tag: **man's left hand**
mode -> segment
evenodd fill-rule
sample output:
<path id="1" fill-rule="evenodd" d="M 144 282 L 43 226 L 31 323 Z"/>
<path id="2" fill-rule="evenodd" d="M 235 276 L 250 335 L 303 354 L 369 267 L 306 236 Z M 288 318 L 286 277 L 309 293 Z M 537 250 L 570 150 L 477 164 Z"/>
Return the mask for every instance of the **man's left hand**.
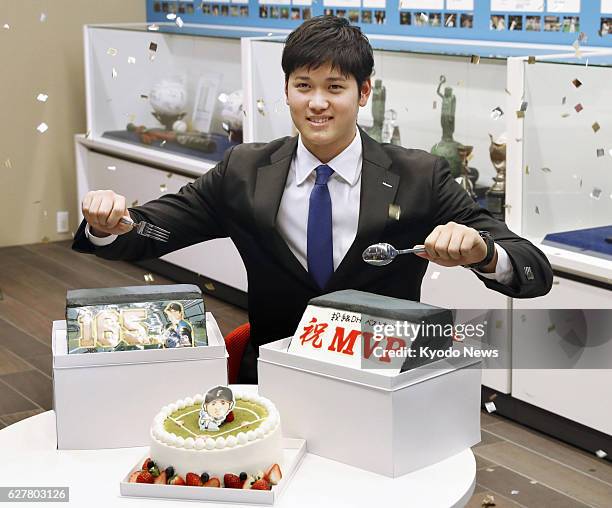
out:
<path id="1" fill-rule="evenodd" d="M 481 238 L 477 230 L 452 222 L 437 226 L 427 237 L 424 244 L 426 252 L 417 255 L 437 264 L 448 267 L 467 265 L 480 262 L 485 259 L 487 252 L 486 242 Z M 487 273 L 494 273 L 497 262 L 497 250 L 492 261 L 480 271 Z"/>

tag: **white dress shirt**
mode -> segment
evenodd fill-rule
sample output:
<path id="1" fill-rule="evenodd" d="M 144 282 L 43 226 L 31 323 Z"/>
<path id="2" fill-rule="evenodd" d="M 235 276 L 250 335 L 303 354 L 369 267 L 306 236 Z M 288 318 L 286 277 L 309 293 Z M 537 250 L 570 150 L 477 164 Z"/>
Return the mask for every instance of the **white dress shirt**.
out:
<path id="1" fill-rule="evenodd" d="M 332 203 L 333 262 L 335 271 L 347 253 L 356 236 L 359 218 L 362 164 L 362 147 L 361 136 L 356 135 L 350 145 L 327 164 L 334 172 L 327 183 Z M 307 272 L 307 230 L 310 195 L 315 183 L 316 175 L 315 169 L 322 164 L 304 145 L 299 135 L 296 153 L 292 160 L 277 216 L 276 225 L 280 234 L 302 266 Z M 482 276 L 507 285 L 513 281 L 513 268 L 508 255 L 502 247 L 495 244 L 498 256 L 495 273 L 477 272 Z M 97 246 L 108 245 L 116 239 L 117 235 L 100 238 L 92 235 L 87 224 L 85 232 L 90 241 Z"/>

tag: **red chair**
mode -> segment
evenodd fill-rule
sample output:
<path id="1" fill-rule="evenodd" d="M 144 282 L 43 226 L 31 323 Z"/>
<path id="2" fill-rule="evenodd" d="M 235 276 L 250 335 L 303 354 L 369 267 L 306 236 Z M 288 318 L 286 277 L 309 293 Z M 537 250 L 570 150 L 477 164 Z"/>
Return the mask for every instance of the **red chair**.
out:
<path id="1" fill-rule="evenodd" d="M 228 355 L 228 379 L 230 384 L 234 384 L 237 383 L 241 363 L 244 352 L 250 338 L 250 323 L 247 322 L 227 334 L 224 339 Z"/>

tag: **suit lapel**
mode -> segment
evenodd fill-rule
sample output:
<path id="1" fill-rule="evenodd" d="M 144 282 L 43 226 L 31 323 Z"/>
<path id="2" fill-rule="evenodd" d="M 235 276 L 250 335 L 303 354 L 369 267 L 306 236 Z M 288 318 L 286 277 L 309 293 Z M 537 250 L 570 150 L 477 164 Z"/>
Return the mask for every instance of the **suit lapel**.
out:
<path id="1" fill-rule="evenodd" d="M 289 139 L 270 157 L 271 164 L 258 168 L 254 197 L 254 214 L 255 220 L 264 240 L 264 248 L 268 247 L 277 256 L 281 263 L 303 283 L 314 289 L 319 289 L 310 275 L 302 266 L 279 233 L 276 227 L 276 218 L 285 186 L 291 162 L 297 146 L 297 136 Z"/>
<path id="2" fill-rule="evenodd" d="M 398 174 L 390 172 L 391 160 L 378 143 L 359 128 L 362 137 L 363 157 L 358 228 L 355 239 L 349 250 L 327 285 L 324 291 L 329 292 L 345 287 L 347 282 L 353 278 L 356 271 L 365 266 L 362 257 L 363 251 L 370 245 L 379 241 L 389 217 L 389 205 L 394 203 L 399 185 L 400 178 Z"/>

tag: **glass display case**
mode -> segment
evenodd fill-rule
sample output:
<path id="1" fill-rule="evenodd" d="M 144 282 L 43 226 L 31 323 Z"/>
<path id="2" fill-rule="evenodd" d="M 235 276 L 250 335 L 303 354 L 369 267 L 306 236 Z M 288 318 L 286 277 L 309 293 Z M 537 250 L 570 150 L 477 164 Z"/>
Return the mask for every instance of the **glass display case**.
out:
<path id="1" fill-rule="evenodd" d="M 260 36 L 262 32 L 213 28 L 169 25 L 123 24 L 85 27 L 86 78 L 88 135 L 91 140 L 117 142 L 148 149 L 164 154 L 214 163 L 220 159 L 227 148 L 243 141 L 242 85 L 240 37 Z"/>
<path id="2" fill-rule="evenodd" d="M 510 193 L 509 197 L 517 227 L 525 237 L 542 246 L 554 267 L 611 283 L 612 279 L 612 122 L 612 110 L 606 85 L 612 81 L 612 51 L 603 50 L 585 54 L 579 58 L 572 54 L 537 57 L 530 62 L 524 59 L 513 59 L 509 66 L 516 107 L 519 103 L 526 104 L 524 116 L 512 118 L 513 143 L 509 150 Z"/>

